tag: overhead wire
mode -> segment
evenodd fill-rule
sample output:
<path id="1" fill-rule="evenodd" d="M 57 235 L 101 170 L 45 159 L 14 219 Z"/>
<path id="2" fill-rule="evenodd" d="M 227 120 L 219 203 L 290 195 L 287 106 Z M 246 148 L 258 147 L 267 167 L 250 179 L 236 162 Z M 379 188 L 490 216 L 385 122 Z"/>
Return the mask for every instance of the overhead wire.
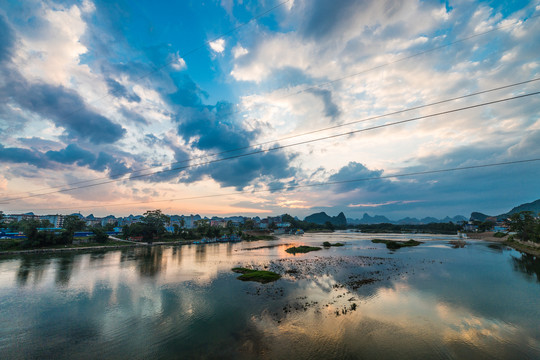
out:
<path id="1" fill-rule="evenodd" d="M 78 209 L 104 207 L 111 207 L 162 203 L 176 201 L 196 200 L 199 199 L 221 197 L 241 194 L 252 193 L 274 192 L 282 190 L 289 190 L 301 188 L 306 188 L 353 183 L 359 182 L 416 176 L 468 170 L 494 167 L 528 163 L 540 161 L 540 158 L 525 159 L 509 161 L 448 168 L 402 173 L 352 179 L 335 181 L 331 181 L 308 184 L 304 184 L 288 185 L 266 189 L 260 189 L 240 191 L 225 193 L 195 196 L 189 197 L 175 198 L 163 200 L 154 200 L 142 202 L 118 203 L 101 204 L 88 206 L 48 208 L 32 209 L 36 211 L 53 210 Z"/>
<path id="2" fill-rule="evenodd" d="M 513 23 L 499 26 L 484 32 L 479 33 L 442 45 L 391 61 L 371 68 L 322 83 L 307 87 L 293 93 L 285 95 L 276 99 L 279 100 L 294 96 L 310 90 L 347 79 L 403 61 L 431 52 L 444 48 L 503 29 L 519 25 L 521 22 L 517 21 Z M 17 193 L 27 193 L 82 184 L 109 178 L 114 178 L 125 175 L 182 163 L 204 158 L 221 155 L 227 153 L 265 145 L 271 142 L 276 142 L 292 138 L 306 135 L 348 125 L 357 123 L 361 121 L 357 121 L 338 125 L 305 133 L 299 134 L 248 146 L 205 155 L 180 161 L 173 162 L 117 174 L 111 174 L 105 177 L 101 177 L 93 179 L 74 182 L 60 186 L 52 187 Z M 183 53 L 180 57 L 184 57 L 205 47 L 210 43 L 226 36 L 273 11 L 291 1 L 287 0 L 280 3 L 262 13 L 222 34 L 205 42 L 200 46 Z M 460 99 L 523 84 L 525 83 L 540 80 L 538 79 L 533 79 L 521 83 L 517 83 L 446 100 L 373 117 L 362 121 L 367 121 L 408 111 L 415 110 L 430 106 Z M 171 61 L 150 72 L 144 74 L 134 81 L 138 81 L 172 64 L 175 61 Z M 88 103 L 91 104 L 99 101 L 111 95 L 107 94 L 102 97 Z M 234 114 L 243 112 L 242 109 L 225 114 L 224 116 L 229 116 Z M 84 108 L 74 110 L 65 117 L 69 117 Z M 528 20 L 538 18 L 540 14 L 526 18 Z"/>
<path id="3" fill-rule="evenodd" d="M 460 96 L 442 100 L 426 104 L 403 109 L 392 112 L 335 125 L 310 131 L 266 141 L 247 146 L 235 148 L 218 152 L 190 158 L 184 160 L 167 163 L 141 169 L 113 174 L 103 177 L 75 182 L 55 187 L 49 187 L 36 190 L 16 193 L 31 193 L 39 191 L 56 189 L 71 186 L 78 185 L 111 178 L 118 178 L 125 175 L 140 173 L 144 171 L 180 164 L 196 160 L 204 159 L 229 153 L 254 148 L 272 143 L 276 143 L 281 141 L 344 127 L 364 122 L 371 121 L 390 116 L 401 114 L 408 112 L 463 99 L 505 89 L 538 81 L 540 78 L 531 79 L 494 88 L 480 91 Z"/>
<path id="4" fill-rule="evenodd" d="M 303 141 L 290 144 L 277 146 L 267 149 L 261 149 L 253 152 L 231 156 L 202 163 L 186 165 L 186 166 L 157 171 L 145 174 L 141 174 L 130 177 L 129 180 L 185 169 L 197 166 L 201 166 L 244 157 L 291 147 L 345 136 L 349 136 L 354 134 L 393 126 L 412 122 L 424 119 L 458 112 L 495 104 L 513 100 L 520 99 L 540 94 L 540 91 L 524 94 L 467 106 L 415 117 L 407 119 L 351 131 Z M 122 178 L 120 179 L 113 179 L 94 184 L 90 184 L 66 189 L 62 189 L 40 194 L 37 194 L 14 198 L 0 199 L 1 202 L 19 200 L 75 190 L 97 186 L 126 180 Z"/>

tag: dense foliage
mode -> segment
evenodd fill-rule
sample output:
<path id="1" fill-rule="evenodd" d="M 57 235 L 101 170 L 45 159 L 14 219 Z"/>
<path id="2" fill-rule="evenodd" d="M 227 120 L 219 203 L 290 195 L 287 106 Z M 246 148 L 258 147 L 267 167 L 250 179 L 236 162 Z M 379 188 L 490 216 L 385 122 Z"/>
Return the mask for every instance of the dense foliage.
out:
<path id="1" fill-rule="evenodd" d="M 523 241 L 530 241 L 540 243 L 540 217 L 534 217 L 532 212 L 528 211 L 523 211 L 518 213 L 512 214 L 507 221 L 509 226 L 510 231 L 516 232 L 516 236 Z"/>

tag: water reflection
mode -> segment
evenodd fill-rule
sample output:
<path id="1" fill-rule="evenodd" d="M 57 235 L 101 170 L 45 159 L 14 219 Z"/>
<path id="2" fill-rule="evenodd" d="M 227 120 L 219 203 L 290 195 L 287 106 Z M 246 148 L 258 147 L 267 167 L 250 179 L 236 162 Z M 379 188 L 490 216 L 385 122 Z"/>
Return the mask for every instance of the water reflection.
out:
<path id="1" fill-rule="evenodd" d="M 75 253 L 71 253 L 62 256 L 59 258 L 57 267 L 56 272 L 56 279 L 55 281 L 57 285 L 65 286 L 68 285 L 74 266 L 74 260 L 77 255 Z"/>
<path id="2" fill-rule="evenodd" d="M 33 278 L 33 283 L 38 284 L 42 279 L 46 269 L 51 262 L 50 258 L 39 256 L 22 256 L 16 278 L 19 286 L 25 286 L 27 283 L 29 278 Z"/>
<path id="3" fill-rule="evenodd" d="M 164 252 L 164 248 L 160 246 L 156 246 L 152 247 L 148 247 L 140 248 L 136 249 L 137 257 L 137 262 L 140 274 L 145 277 L 155 277 L 159 273 L 166 268 L 167 261 L 163 256 Z"/>
<path id="4" fill-rule="evenodd" d="M 529 254 L 522 253 L 520 258 L 512 256 L 512 260 L 515 270 L 519 271 L 528 275 L 531 277 L 536 277 L 537 282 L 540 282 L 540 258 Z"/>
<path id="5" fill-rule="evenodd" d="M 201 263 L 206 261 L 207 249 L 208 245 L 209 247 L 210 245 L 203 244 L 195 247 L 195 258 L 196 262 Z"/>

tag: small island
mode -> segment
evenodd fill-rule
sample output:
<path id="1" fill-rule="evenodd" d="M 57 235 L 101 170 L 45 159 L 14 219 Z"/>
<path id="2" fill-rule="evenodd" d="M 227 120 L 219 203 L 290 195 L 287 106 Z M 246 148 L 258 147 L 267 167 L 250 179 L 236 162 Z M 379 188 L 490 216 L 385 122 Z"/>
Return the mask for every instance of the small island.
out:
<path id="1" fill-rule="evenodd" d="M 320 247 L 314 247 L 308 246 L 302 245 L 304 246 L 292 247 L 285 250 L 286 252 L 291 254 L 302 253 L 307 253 L 313 251 L 317 251 L 323 249 Z"/>
<path id="2" fill-rule="evenodd" d="M 240 267 L 236 267 L 232 269 L 233 272 L 243 274 L 236 278 L 243 281 L 254 281 L 262 283 L 267 283 L 275 281 L 282 277 L 280 275 L 274 272 L 262 270 L 250 269 Z"/>
<path id="3" fill-rule="evenodd" d="M 373 238 L 372 243 L 384 243 L 388 249 L 394 250 L 399 249 L 403 247 L 408 247 L 417 246 L 423 243 L 412 239 L 408 241 L 396 241 L 390 240 L 374 239 Z"/>
<path id="4" fill-rule="evenodd" d="M 324 248 L 325 247 L 340 247 L 345 245 L 343 243 L 339 243 L 339 242 L 333 244 L 327 241 L 326 241 L 322 244 Z"/>

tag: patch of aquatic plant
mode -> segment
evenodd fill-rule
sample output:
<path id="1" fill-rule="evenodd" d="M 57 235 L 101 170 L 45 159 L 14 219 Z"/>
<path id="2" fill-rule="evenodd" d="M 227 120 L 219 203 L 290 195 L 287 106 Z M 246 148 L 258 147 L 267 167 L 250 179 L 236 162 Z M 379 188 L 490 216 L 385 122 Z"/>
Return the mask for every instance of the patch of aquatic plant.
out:
<path id="1" fill-rule="evenodd" d="M 384 243 L 388 249 L 394 250 L 403 247 L 408 247 L 417 246 L 423 243 L 412 239 L 411 239 L 407 241 L 396 241 L 390 240 L 374 239 L 373 238 L 372 243 Z"/>
<path id="2" fill-rule="evenodd" d="M 293 247 L 286 249 L 286 252 L 291 254 L 302 253 L 307 253 L 313 251 L 317 251 L 323 249 L 320 247 L 314 247 L 308 246 L 302 245 L 304 246 Z"/>
<path id="3" fill-rule="evenodd" d="M 254 281 L 262 283 L 267 283 L 272 282 L 277 280 L 282 276 L 274 272 L 262 270 L 251 269 L 238 267 L 232 269 L 232 271 L 238 273 L 243 274 L 236 278 L 243 281 Z"/>
<path id="4" fill-rule="evenodd" d="M 330 247 L 334 246 L 335 247 L 340 247 L 345 245 L 342 243 L 335 243 L 333 244 L 327 241 L 326 240 L 323 244 L 324 247 Z"/>
<path id="5" fill-rule="evenodd" d="M 497 232 L 493 234 L 494 237 L 499 238 L 505 238 L 503 237 L 507 236 L 507 234 L 503 232 Z"/>

